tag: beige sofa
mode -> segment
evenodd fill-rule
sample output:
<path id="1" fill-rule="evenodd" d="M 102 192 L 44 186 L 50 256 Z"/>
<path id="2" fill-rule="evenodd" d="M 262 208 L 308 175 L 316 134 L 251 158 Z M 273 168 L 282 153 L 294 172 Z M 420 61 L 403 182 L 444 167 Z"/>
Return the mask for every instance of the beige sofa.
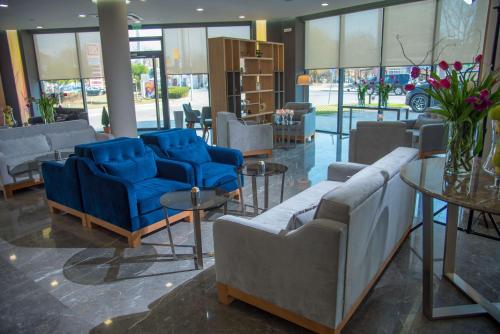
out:
<path id="1" fill-rule="evenodd" d="M 75 145 L 91 142 L 110 139 L 112 135 L 98 133 L 90 126 L 86 120 L 75 120 L 48 124 L 32 125 L 33 126 L 0 129 L 0 189 L 3 190 L 5 198 L 12 196 L 14 190 L 29 187 L 33 185 L 42 183 L 40 176 L 37 170 L 33 170 L 31 174 L 26 173 L 13 177 L 12 172 L 18 166 L 22 164 L 35 159 L 40 156 L 56 151 L 73 151 Z"/>
<path id="2" fill-rule="evenodd" d="M 239 299 L 319 333 L 338 333 L 365 297 L 409 232 L 414 211 L 415 191 L 406 185 L 399 176 L 400 167 L 417 157 L 418 149 L 399 147 L 369 166 L 349 163 L 334 163 L 329 167 L 328 179 L 313 186 L 253 219 L 248 219 L 232 216 L 223 216 L 216 221 L 213 228 L 217 282 L 219 299 L 223 303 L 230 303 L 234 298 Z"/>

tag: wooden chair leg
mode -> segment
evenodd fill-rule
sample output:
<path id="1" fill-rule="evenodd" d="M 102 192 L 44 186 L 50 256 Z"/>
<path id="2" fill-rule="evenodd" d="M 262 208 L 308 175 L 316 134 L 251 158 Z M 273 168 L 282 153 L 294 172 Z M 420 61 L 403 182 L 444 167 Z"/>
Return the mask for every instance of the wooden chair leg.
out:
<path id="1" fill-rule="evenodd" d="M 225 305 L 227 305 L 231 304 L 234 299 L 228 294 L 228 289 L 227 285 L 217 282 L 217 293 L 219 302 Z"/>
<path id="2" fill-rule="evenodd" d="M 4 198 L 7 199 L 11 198 L 13 195 L 13 190 L 8 187 L 4 186 L 3 188 Z"/>
<path id="3" fill-rule="evenodd" d="M 128 241 L 129 247 L 134 248 L 139 247 L 141 244 L 141 235 L 138 233 L 131 233 L 128 237 Z"/>

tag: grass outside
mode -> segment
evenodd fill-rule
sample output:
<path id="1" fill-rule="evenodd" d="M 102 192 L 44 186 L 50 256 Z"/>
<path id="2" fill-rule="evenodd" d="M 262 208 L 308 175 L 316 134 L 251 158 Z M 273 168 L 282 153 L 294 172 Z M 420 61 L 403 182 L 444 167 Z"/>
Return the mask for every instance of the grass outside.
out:
<path id="1" fill-rule="evenodd" d="M 316 106 L 316 111 L 317 115 L 321 116 L 325 116 L 337 113 L 338 111 L 338 105 L 336 104 L 331 104 L 329 105 L 320 105 Z M 407 104 L 389 103 L 388 107 L 391 108 L 400 108 L 407 107 Z M 371 103 L 373 104 L 366 104 L 366 106 L 372 107 L 376 107 L 379 105 L 375 103 Z M 350 105 L 346 105 L 344 106 L 348 106 Z M 360 110 L 358 111 L 362 111 L 364 110 Z"/>

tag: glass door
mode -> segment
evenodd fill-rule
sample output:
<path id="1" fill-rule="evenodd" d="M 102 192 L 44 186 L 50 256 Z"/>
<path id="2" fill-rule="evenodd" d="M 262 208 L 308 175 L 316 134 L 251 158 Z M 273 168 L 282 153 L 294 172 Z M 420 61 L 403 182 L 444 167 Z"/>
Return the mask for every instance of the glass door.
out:
<path id="1" fill-rule="evenodd" d="M 161 53 L 144 52 L 140 53 L 132 53 L 131 60 L 132 78 L 134 94 L 134 100 L 137 124 L 138 130 L 153 130 L 163 128 L 168 128 L 168 102 L 163 99 L 166 94 L 164 68 L 162 61 Z"/>

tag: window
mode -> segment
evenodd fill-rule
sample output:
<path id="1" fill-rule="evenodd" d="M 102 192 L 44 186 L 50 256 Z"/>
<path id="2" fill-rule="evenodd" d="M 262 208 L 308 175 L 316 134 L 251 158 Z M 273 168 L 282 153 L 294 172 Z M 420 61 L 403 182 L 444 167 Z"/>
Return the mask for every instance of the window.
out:
<path id="1" fill-rule="evenodd" d="M 89 122 L 97 131 L 101 131 L 103 127 L 101 123 L 101 119 L 103 107 L 105 107 L 109 111 L 107 103 L 107 99 L 105 82 L 104 78 L 93 78 L 91 79 L 85 79 L 83 80 L 85 88 L 87 109 L 88 114 Z"/>
<path id="2" fill-rule="evenodd" d="M 128 32 L 129 38 L 138 37 L 161 37 L 162 35 L 162 29 L 136 29 L 132 30 L 129 30 Z"/>
<path id="3" fill-rule="evenodd" d="M 159 40 L 155 40 L 151 41 L 133 41 L 129 42 L 129 47 L 131 52 L 150 51 L 161 51 L 162 49 L 161 41 Z"/>
<path id="4" fill-rule="evenodd" d="M 41 81 L 42 89 L 43 94 L 54 94 L 58 100 L 59 105 L 65 108 L 78 108 L 83 109 L 82 89 L 80 80 L 70 79 L 63 80 L 47 80 Z"/>
<path id="5" fill-rule="evenodd" d="M 171 119 L 173 119 L 173 111 L 178 110 L 183 110 L 182 105 L 183 104 L 191 103 L 192 109 L 201 111 L 202 107 L 209 105 L 208 78 L 208 74 L 184 74 L 180 75 L 168 75 L 169 108 L 171 112 Z"/>
<path id="6" fill-rule="evenodd" d="M 334 17 L 330 17 L 307 21 L 305 25 L 305 31 L 306 37 L 305 41 L 306 45 L 305 62 L 306 69 L 335 68 L 339 66 L 339 57 L 340 19 L 339 15 Z"/>
<path id="7" fill-rule="evenodd" d="M 206 28 L 174 28 L 164 30 L 165 65 L 166 63 L 167 73 L 173 74 L 208 73 L 207 64 L 207 51 Z"/>
<path id="8" fill-rule="evenodd" d="M 237 38 L 246 39 L 250 39 L 250 26 L 245 25 L 243 26 L 232 26 L 210 27 L 207 28 L 207 38 L 222 37 Z"/>
<path id="9" fill-rule="evenodd" d="M 329 131 L 336 131 L 337 127 L 338 97 L 338 69 L 320 69 L 318 70 L 309 70 L 309 74 L 312 79 L 312 85 L 309 86 L 309 100 L 316 108 L 317 117 L 316 122 L 316 127 L 318 130 Z"/>
<path id="10" fill-rule="evenodd" d="M 60 34 L 42 34 L 34 35 L 34 41 L 40 80 L 69 79 L 74 79 L 80 77 L 79 70 L 75 33 L 62 33 Z"/>

